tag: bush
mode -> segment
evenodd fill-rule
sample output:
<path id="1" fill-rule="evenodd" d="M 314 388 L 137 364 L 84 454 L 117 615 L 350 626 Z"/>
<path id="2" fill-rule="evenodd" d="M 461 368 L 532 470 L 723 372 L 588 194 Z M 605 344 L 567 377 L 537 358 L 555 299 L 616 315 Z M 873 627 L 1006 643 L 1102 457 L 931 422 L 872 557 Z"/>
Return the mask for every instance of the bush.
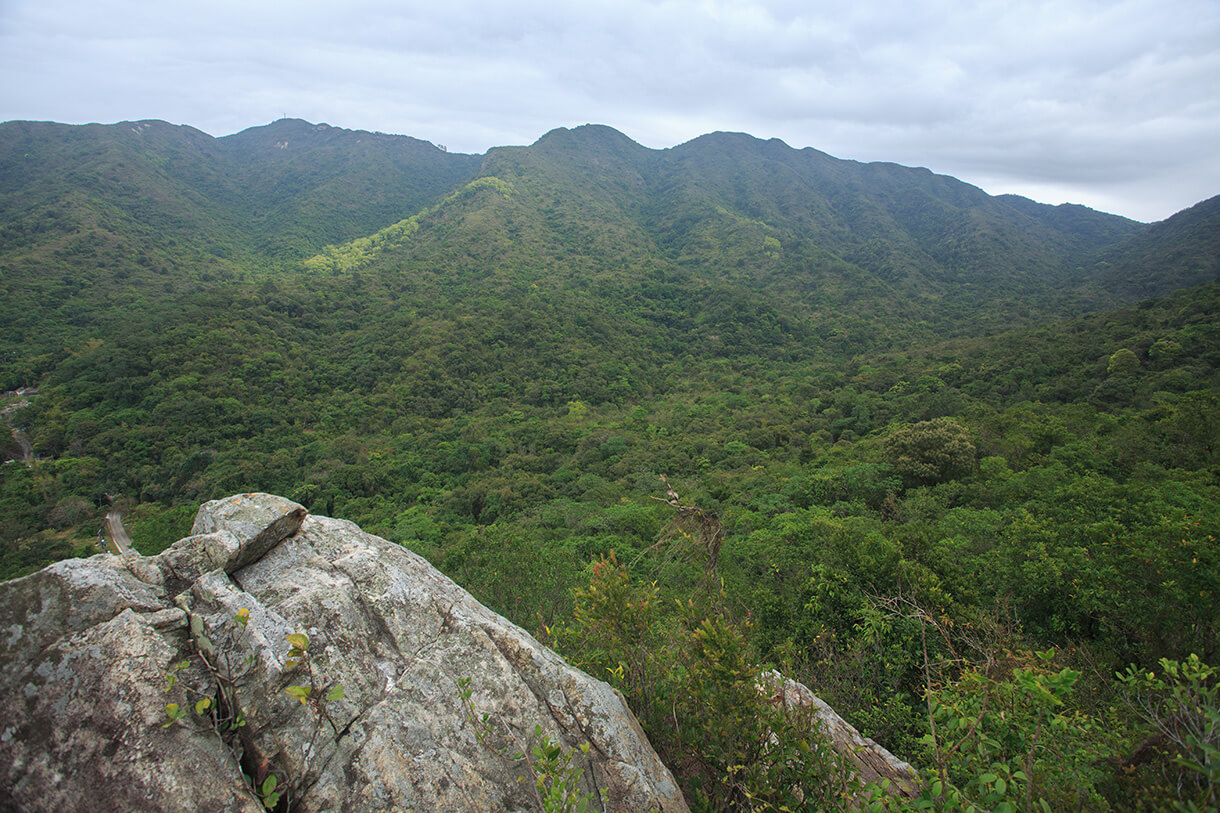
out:
<path id="1" fill-rule="evenodd" d="M 88 500 L 82 497 L 70 496 L 62 499 L 48 512 L 47 521 L 52 527 L 61 529 L 76 525 L 92 517 L 95 513 L 95 506 Z"/>
<path id="2" fill-rule="evenodd" d="M 1174 791 L 1173 803 L 1180 810 L 1215 810 L 1220 803 L 1220 683 L 1217 679 L 1218 669 L 1202 662 L 1196 654 L 1181 662 L 1161 658 L 1161 674 L 1130 667 L 1120 678 L 1137 713 L 1155 732 L 1155 736 L 1168 743 L 1173 760 L 1163 766 L 1173 774 L 1165 784 Z"/>
<path id="3" fill-rule="evenodd" d="M 625 696 L 662 760 L 672 769 L 694 811 L 843 810 L 848 806 L 847 784 L 837 757 L 824 740 L 810 712 L 777 704 L 760 687 L 760 672 L 748 647 L 749 626 L 736 623 L 715 609 L 719 603 L 716 595 L 672 604 L 659 602 L 656 584 L 637 584 L 613 557 L 593 565 L 589 587 L 577 593 L 573 623 L 556 633 L 569 660 L 593 674 L 607 677 Z"/>

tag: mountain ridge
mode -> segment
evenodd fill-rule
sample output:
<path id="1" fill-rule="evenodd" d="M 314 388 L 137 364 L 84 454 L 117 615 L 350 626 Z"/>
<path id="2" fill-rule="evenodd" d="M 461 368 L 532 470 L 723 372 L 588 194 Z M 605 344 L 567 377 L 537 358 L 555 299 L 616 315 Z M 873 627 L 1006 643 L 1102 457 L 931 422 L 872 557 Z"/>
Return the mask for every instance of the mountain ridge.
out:
<path id="1" fill-rule="evenodd" d="M 47 306 L 87 334 L 119 323 L 136 293 L 150 303 L 226 281 L 290 278 L 306 269 L 309 259 L 361 243 L 361 267 L 379 274 L 410 268 L 435 278 L 498 285 L 527 269 L 536 282 L 565 286 L 609 285 L 616 297 L 634 296 L 654 274 L 675 275 L 707 297 L 762 297 L 802 318 L 824 319 L 868 309 L 885 314 L 895 337 L 941 331 L 964 334 L 1132 302 L 1206 279 L 1192 272 L 1130 288 L 1117 271 L 1124 245 L 1149 227 L 1082 207 L 1053 207 L 1010 196 L 995 197 L 957 179 L 895 164 L 865 164 L 740 133 L 709 133 L 668 149 L 650 150 L 605 124 L 553 129 L 528 146 L 495 147 L 480 155 L 452 154 L 418 139 L 284 119 L 217 139 L 189 126 L 150 121 L 95 125 L 13 122 L 0 124 L 0 262 L 14 336 L 8 355 L 39 341 L 36 314 Z M 386 244 L 376 234 L 409 221 L 411 240 Z"/>

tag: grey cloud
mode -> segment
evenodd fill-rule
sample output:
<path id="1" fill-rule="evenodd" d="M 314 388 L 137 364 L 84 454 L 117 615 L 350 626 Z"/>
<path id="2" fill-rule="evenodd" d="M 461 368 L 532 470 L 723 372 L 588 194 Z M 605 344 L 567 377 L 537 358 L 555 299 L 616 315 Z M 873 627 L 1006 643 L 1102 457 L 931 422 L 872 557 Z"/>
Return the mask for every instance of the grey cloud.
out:
<path id="1" fill-rule="evenodd" d="M 834 8 L 795 0 L 588 0 L 582 3 L 358 0 L 341 5 L 320 0 L 146 4 L 127 0 L 9 0 L 0 7 L 0 71 L 22 78 L 0 91 L 0 118 L 46 118 L 67 121 L 162 117 L 221 135 L 286 114 L 357 128 L 406 133 L 473 153 L 504 143 L 528 143 L 555 126 L 593 121 L 610 124 L 650 147 L 670 146 L 713 129 L 742 130 L 860 160 L 893 160 L 992 183 L 1109 205 L 1144 218 L 1166 216 L 1209 185 L 1220 193 L 1220 168 L 1211 157 L 1220 129 L 1215 77 L 1220 74 L 1220 5 L 1212 0 L 1064 0 L 1054 4 L 1029 0 L 916 0 L 902 5 L 866 0 Z"/>

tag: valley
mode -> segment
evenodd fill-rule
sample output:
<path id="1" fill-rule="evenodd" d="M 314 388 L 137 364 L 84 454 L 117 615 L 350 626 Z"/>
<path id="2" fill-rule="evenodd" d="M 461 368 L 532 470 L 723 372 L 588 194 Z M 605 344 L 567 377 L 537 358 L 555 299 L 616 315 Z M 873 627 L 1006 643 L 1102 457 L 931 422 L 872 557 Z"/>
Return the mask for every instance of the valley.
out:
<path id="1" fill-rule="evenodd" d="M 250 490 L 284 495 L 316 514 L 347 519 L 426 558 L 476 596 L 624 695 L 696 810 L 742 804 L 726 766 L 752 764 L 751 789 L 778 792 L 784 781 L 746 740 L 758 666 L 774 667 L 811 687 L 866 735 L 925 770 L 927 799 L 954 810 L 946 787 L 989 809 L 1042 802 L 1052 809 L 1153 809 L 1216 803 L 1215 740 L 1166 746 L 1147 762 L 1129 758 L 1160 729 L 1139 711 L 1189 688 L 1219 708 L 1214 672 L 1147 686 L 1137 676 L 1189 661 L 1220 662 L 1220 441 L 1220 197 L 1150 226 L 1077 206 L 1049 206 L 984 191 L 925 169 L 851 162 L 742 134 L 714 133 L 666 150 L 648 150 L 607 126 L 554 130 L 532 145 L 461 156 L 415 140 L 283 120 L 221 139 L 159 121 L 78 127 L 17 121 L 0 127 L 0 390 L 38 389 L 11 419 L 27 432 L 32 461 L 12 447 L 0 472 L 0 577 L 17 578 L 58 559 L 92 554 L 112 496 L 137 550 L 152 555 L 186 534 L 200 502 Z M 682 525 L 662 481 L 713 524 Z M 935 729 L 962 741 L 948 754 Z M 713 561 L 702 533 L 720 534 Z"/>

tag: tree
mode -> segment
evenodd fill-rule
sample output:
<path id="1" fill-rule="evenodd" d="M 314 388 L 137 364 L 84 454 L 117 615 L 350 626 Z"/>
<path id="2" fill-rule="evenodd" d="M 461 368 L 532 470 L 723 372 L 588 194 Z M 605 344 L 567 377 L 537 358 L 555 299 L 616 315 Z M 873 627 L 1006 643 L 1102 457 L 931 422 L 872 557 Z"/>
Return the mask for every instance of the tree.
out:
<path id="1" fill-rule="evenodd" d="M 1126 348 L 1121 348 L 1110 356 L 1107 367 L 1107 374 L 1111 376 L 1118 376 L 1124 378 L 1134 377 L 1140 369 L 1139 359 L 1134 352 Z"/>
<path id="2" fill-rule="evenodd" d="M 952 418 L 937 418 L 897 430 L 886 440 L 884 448 L 886 456 L 908 486 L 931 485 L 955 479 L 971 473 L 976 465 L 976 449 L 967 430 Z"/>

